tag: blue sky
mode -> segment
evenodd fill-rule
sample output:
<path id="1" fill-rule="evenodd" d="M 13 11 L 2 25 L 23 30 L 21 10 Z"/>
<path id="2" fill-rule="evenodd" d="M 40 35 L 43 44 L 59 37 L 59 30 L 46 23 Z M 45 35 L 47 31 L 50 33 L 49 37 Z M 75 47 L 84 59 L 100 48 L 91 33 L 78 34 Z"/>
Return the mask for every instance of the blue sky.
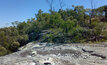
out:
<path id="1" fill-rule="evenodd" d="M 0 27 L 4 27 L 12 25 L 11 24 L 11 22 L 18 21 L 22 21 L 32 18 L 30 17 L 35 17 L 35 13 L 37 13 L 39 9 L 41 9 L 45 12 L 48 12 L 49 8 L 49 6 L 46 1 L 47 0 L 0 0 Z M 69 8 L 73 7 L 71 6 L 74 5 L 82 5 L 86 8 L 90 8 L 91 7 L 90 2 L 92 0 L 63 0 L 65 5 L 64 9 Z M 95 8 L 105 5 L 107 5 L 107 0 L 94 0 L 94 6 Z M 55 1 L 54 4 L 54 9 L 56 10 L 60 9 L 59 8 L 58 0 L 53 0 Z"/>

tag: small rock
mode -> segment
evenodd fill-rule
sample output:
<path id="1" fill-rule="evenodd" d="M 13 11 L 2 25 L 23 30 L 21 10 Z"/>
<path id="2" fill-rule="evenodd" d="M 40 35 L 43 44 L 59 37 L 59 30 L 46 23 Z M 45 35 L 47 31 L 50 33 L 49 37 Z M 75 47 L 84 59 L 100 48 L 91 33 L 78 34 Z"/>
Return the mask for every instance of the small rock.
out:
<path id="1" fill-rule="evenodd" d="M 33 56 L 37 55 L 37 51 L 33 51 L 31 55 Z"/>
<path id="2" fill-rule="evenodd" d="M 36 65 L 36 63 L 32 62 L 27 65 Z"/>

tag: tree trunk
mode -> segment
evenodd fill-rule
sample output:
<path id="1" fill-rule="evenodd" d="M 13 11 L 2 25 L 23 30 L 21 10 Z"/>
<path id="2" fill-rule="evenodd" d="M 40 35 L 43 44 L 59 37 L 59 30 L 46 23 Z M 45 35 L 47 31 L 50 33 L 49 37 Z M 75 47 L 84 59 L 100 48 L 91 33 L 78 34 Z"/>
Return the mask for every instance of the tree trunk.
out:
<path id="1" fill-rule="evenodd" d="M 105 18 L 107 22 L 107 7 L 104 8 L 105 14 Z"/>

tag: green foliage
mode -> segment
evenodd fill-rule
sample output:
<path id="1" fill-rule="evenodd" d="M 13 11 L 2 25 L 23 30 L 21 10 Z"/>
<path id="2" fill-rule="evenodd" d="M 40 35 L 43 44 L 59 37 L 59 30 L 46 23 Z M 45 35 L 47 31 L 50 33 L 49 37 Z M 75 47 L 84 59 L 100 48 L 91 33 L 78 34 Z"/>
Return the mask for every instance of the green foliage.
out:
<path id="1" fill-rule="evenodd" d="M 3 55 L 5 55 L 5 53 L 4 52 L 6 52 L 6 54 L 10 53 L 15 51 L 17 51 L 18 48 L 22 43 L 20 41 L 24 40 L 23 41 L 25 41 L 28 40 L 28 38 L 27 35 L 20 35 L 18 30 L 17 30 L 17 28 L 14 27 L 2 28 L 0 29 L 0 48 L 1 48 L 1 50 L 4 50 Z M 2 51 L 0 51 L 2 53 Z M 20 42 L 20 43 L 19 43 Z"/>
<path id="2" fill-rule="evenodd" d="M 64 38 L 63 40 L 64 36 L 63 29 L 59 28 L 55 29 L 50 29 L 48 34 L 44 35 L 43 38 L 43 42 L 64 42 Z"/>
<path id="3" fill-rule="evenodd" d="M 21 35 L 20 39 L 24 39 L 25 38 L 26 40 L 29 39 L 29 41 L 35 41 L 41 39 L 43 39 L 43 41 L 48 42 L 64 42 L 62 43 L 69 42 L 86 42 L 92 40 L 96 41 L 97 38 L 101 38 L 100 37 L 102 33 L 102 31 L 105 25 L 102 23 L 100 21 L 97 14 L 92 14 L 96 16 L 96 17 L 92 19 L 92 24 L 87 23 L 89 22 L 90 13 L 91 9 L 84 9 L 84 7 L 82 6 L 73 6 L 73 9 L 69 9 L 63 10 L 60 9 L 58 12 L 53 11 L 52 13 L 45 13 L 41 10 L 40 9 L 36 15 L 36 18 L 32 18 L 27 21 L 28 22 L 23 22 L 18 24 L 17 27 L 18 30 L 20 35 Z M 46 30 L 49 32 L 44 32 L 42 31 Z M 93 11 L 99 12 L 97 11 L 96 10 L 99 10 L 97 9 L 95 10 Z M 101 8 L 99 9 L 103 9 L 105 8 Z M 41 34 L 44 33 L 46 34 Z M 24 35 L 25 37 L 22 36 Z M 28 34 L 28 38 L 27 36 Z M 38 20 L 35 20 L 36 19 Z"/>
<path id="4" fill-rule="evenodd" d="M 20 45 L 19 42 L 14 42 L 10 44 L 10 48 L 8 48 L 12 51 L 17 51 L 17 49 L 19 46 Z"/>
<path id="5" fill-rule="evenodd" d="M 0 56 L 6 55 L 7 53 L 7 52 L 6 48 L 5 48 L 1 46 L 0 47 Z"/>

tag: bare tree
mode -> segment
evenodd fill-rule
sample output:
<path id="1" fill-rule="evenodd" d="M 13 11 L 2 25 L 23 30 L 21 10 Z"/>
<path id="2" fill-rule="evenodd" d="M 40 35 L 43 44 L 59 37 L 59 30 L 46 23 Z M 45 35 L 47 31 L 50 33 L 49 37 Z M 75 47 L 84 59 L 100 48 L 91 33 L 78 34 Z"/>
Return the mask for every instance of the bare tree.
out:
<path id="1" fill-rule="evenodd" d="M 51 12 L 53 11 L 53 2 L 55 1 L 51 0 L 47 0 L 45 1 L 49 4 Z"/>
<path id="2" fill-rule="evenodd" d="M 105 6 L 104 8 L 105 14 L 105 18 L 107 22 L 107 6 Z"/>
<path id="3" fill-rule="evenodd" d="M 59 0 L 60 9 L 62 10 L 65 5 L 63 2 L 63 0 Z"/>
<path id="4" fill-rule="evenodd" d="M 91 8 L 93 9 L 94 8 L 93 1 L 94 0 L 91 0 Z"/>
<path id="5" fill-rule="evenodd" d="M 90 23 L 91 25 L 93 15 L 94 13 L 94 7 L 93 0 L 91 0 L 91 9 L 92 9 L 90 13 Z"/>

